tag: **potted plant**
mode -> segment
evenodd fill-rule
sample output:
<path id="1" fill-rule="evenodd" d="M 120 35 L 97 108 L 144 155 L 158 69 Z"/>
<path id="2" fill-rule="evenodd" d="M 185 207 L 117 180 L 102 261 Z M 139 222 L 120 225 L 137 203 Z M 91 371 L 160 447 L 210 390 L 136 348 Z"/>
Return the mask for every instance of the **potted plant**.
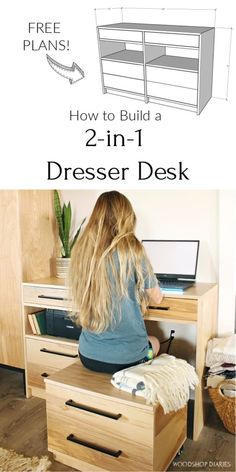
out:
<path id="1" fill-rule="evenodd" d="M 56 274 L 58 278 L 64 278 L 66 277 L 71 255 L 71 251 L 79 235 L 86 218 L 85 217 L 77 230 L 73 236 L 72 233 L 72 214 L 71 203 L 61 205 L 60 198 L 58 191 L 54 189 L 54 210 L 58 228 L 59 236 L 61 243 L 61 257 L 56 258 Z"/>

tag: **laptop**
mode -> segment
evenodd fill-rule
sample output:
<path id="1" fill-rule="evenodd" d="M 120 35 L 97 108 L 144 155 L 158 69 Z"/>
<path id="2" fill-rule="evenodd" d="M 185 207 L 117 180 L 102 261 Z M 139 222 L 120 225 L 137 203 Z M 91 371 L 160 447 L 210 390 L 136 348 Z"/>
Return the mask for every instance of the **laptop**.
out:
<path id="1" fill-rule="evenodd" d="M 160 287 L 164 292 L 173 291 L 183 291 L 195 284 L 194 283 L 196 278 L 198 258 L 200 240 L 143 240 L 142 243 L 145 249 L 147 255 L 152 265 L 155 274 L 159 282 Z"/>

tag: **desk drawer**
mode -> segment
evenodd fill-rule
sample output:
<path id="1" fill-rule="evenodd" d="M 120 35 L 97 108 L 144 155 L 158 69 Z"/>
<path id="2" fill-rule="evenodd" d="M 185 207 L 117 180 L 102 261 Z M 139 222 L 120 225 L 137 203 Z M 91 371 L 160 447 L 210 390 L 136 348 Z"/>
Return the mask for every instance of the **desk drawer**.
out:
<path id="1" fill-rule="evenodd" d="M 192 72 L 168 69 L 166 68 L 153 67 L 147 66 L 147 80 L 149 81 L 161 83 L 168 85 L 173 85 L 191 88 L 193 89 L 197 89 L 198 74 L 196 72 Z"/>
<path id="2" fill-rule="evenodd" d="M 23 285 L 23 300 L 25 305 L 28 305 L 44 307 L 52 307 L 59 308 L 61 307 L 67 309 L 69 308 L 71 304 L 70 300 L 68 300 L 68 296 L 67 289 L 62 287 L 57 288 L 55 287 L 48 287 L 42 286 L 40 287 L 32 285 Z"/>
<path id="3" fill-rule="evenodd" d="M 78 344 L 66 344 L 55 342 L 50 342 L 46 340 L 27 338 L 26 341 L 27 363 L 27 373 L 29 386 L 44 388 L 44 379 L 57 371 L 66 367 L 78 360 Z"/>
<path id="4" fill-rule="evenodd" d="M 151 315 L 154 319 L 156 315 L 159 318 L 163 318 L 163 320 L 168 319 L 188 321 L 197 321 L 197 314 L 198 304 L 197 300 L 192 299 L 170 298 L 165 297 L 159 306 L 150 308 L 150 307 L 147 308 L 147 312 L 146 319 L 148 319 Z"/>
<path id="5" fill-rule="evenodd" d="M 130 78 L 135 78 L 144 79 L 143 72 L 143 65 L 133 64 L 127 64 L 119 62 L 103 60 L 102 62 L 103 70 L 104 73 L 110 74 L 127 77 Z"/>
<path id="6" fill-rule="evenodd" d="M 111 29 L 105 29 L 99 28 L 100 38 L 101 39 L 108 39 L 121 41 L 142 42 L 142 34 L 141 32 L 121 30 Z"/>
<path id="7" fill-rule="evenodd" d="M 104 74 L 104 83 L 105 87 L 111 88 L 123 91 L 128 91 L 140 94 L 144 94 L 144 81 L 142 80 L 138 80 L 130 78 L 121 77 Z"/>
<path id="8" fill-rule="evenodd" d="M 195 105 L 197 104 L 197 90 L 168 85 L 151 82 L 147 81 L 147 94 L 152 97 L 157 98 L 173 101 L 186 104 Z"/>
<path id="9" fill-rule="evenodd" d="M 146 43 L 150 43 L 179 46 L 191 47 L 198 48 L 199 46 L 199 36 L 197 35 L 182 34 L 166 33 L 158 33 L 153 32 L 149 33 L 145 33 L 145 41 Z"/>
<path id="10" fill-rule="evenodd" d="M 47 383 L 47 416 L 49 436 L 49 449 L 56 450 L 110 471 L 115 470 L 151 470 L 152 460 L 153 408 L 141 409 L 87 394 L 61 388 Z M 117 419 L 106 416 L 107 414 L 118 415 Z M 102 448 L 109 448 L 108 452 L 102 452 Z M 90 447 L 86 443 L 92 444 L 96 448 Z M 65 403 L 73 403 L 76 406 L 71 406 Z M 84 444 L 77 444 L 81 440 Z M 87 410 L 81 409 L 81 405 Z M 112 455 L 117 453 L 117 457 Z M 96 411 L 100 411 L 99 415 Z"/>

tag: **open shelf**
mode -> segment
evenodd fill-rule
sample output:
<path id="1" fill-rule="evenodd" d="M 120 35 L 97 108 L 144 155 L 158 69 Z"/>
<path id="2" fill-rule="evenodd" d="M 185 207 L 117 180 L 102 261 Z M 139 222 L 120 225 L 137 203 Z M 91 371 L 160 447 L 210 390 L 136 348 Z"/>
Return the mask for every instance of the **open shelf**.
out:
<path id="1" fill-rule="evenodd" d="M 179 56 L 164 55 L 157 57 L 150 61 L 145 64 L 149 66 L 170 69 L 186 71 L 193 72 L 198 72 L 199 63 L 198 59 L 194 58 L 185 57 Z M 124 50 L 109 54 L 102 57 L 102 61 L 103 60 L 128 63 L 137 64 L 144 64 L 144 55 L 142 51 L 129 50 L 125 49 Z"/>
<path id="2" fill-rule="evenodd" d="M 143 64 L 144 60 L 144 55 L 142 51 L 138 51 L 125 49 L 114 53 L 103 56 L 102 55 L 102 60 L 114 61 L 121 62 L 136 64 Z"/>
<path id="3" fill-rule="evenodd" d="M 161 55 L 163 56 L 158 57 L 147 63 L 148 66 L 158 67 L 162 68 L 178 70 L 193 72 L 198 72 L 198 66 L 199 62 L 198 59 L 185 57 L 175 56 L 165 55 Z"/>

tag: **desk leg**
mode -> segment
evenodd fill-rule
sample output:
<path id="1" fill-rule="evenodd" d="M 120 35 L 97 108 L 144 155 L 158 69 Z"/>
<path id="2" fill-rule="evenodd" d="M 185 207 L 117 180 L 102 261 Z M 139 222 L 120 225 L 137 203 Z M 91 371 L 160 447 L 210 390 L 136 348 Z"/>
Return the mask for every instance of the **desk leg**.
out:
<path id="1" fill-rule="evenodd" d="M 205 360 L 207 344 L 208 340 L 216 335 L 217 307 L 217 286 L 213 286 L 206 294 L 199 298 L 198 303 L 198 315 L 196 341 L 196 369 L 200 383 L 195 392 L 194 415 L 193 439 L 197 440 L 204 425 L 204 403 L 203 398 L 204 380 L 203 378 L 205 366 Z"/>

